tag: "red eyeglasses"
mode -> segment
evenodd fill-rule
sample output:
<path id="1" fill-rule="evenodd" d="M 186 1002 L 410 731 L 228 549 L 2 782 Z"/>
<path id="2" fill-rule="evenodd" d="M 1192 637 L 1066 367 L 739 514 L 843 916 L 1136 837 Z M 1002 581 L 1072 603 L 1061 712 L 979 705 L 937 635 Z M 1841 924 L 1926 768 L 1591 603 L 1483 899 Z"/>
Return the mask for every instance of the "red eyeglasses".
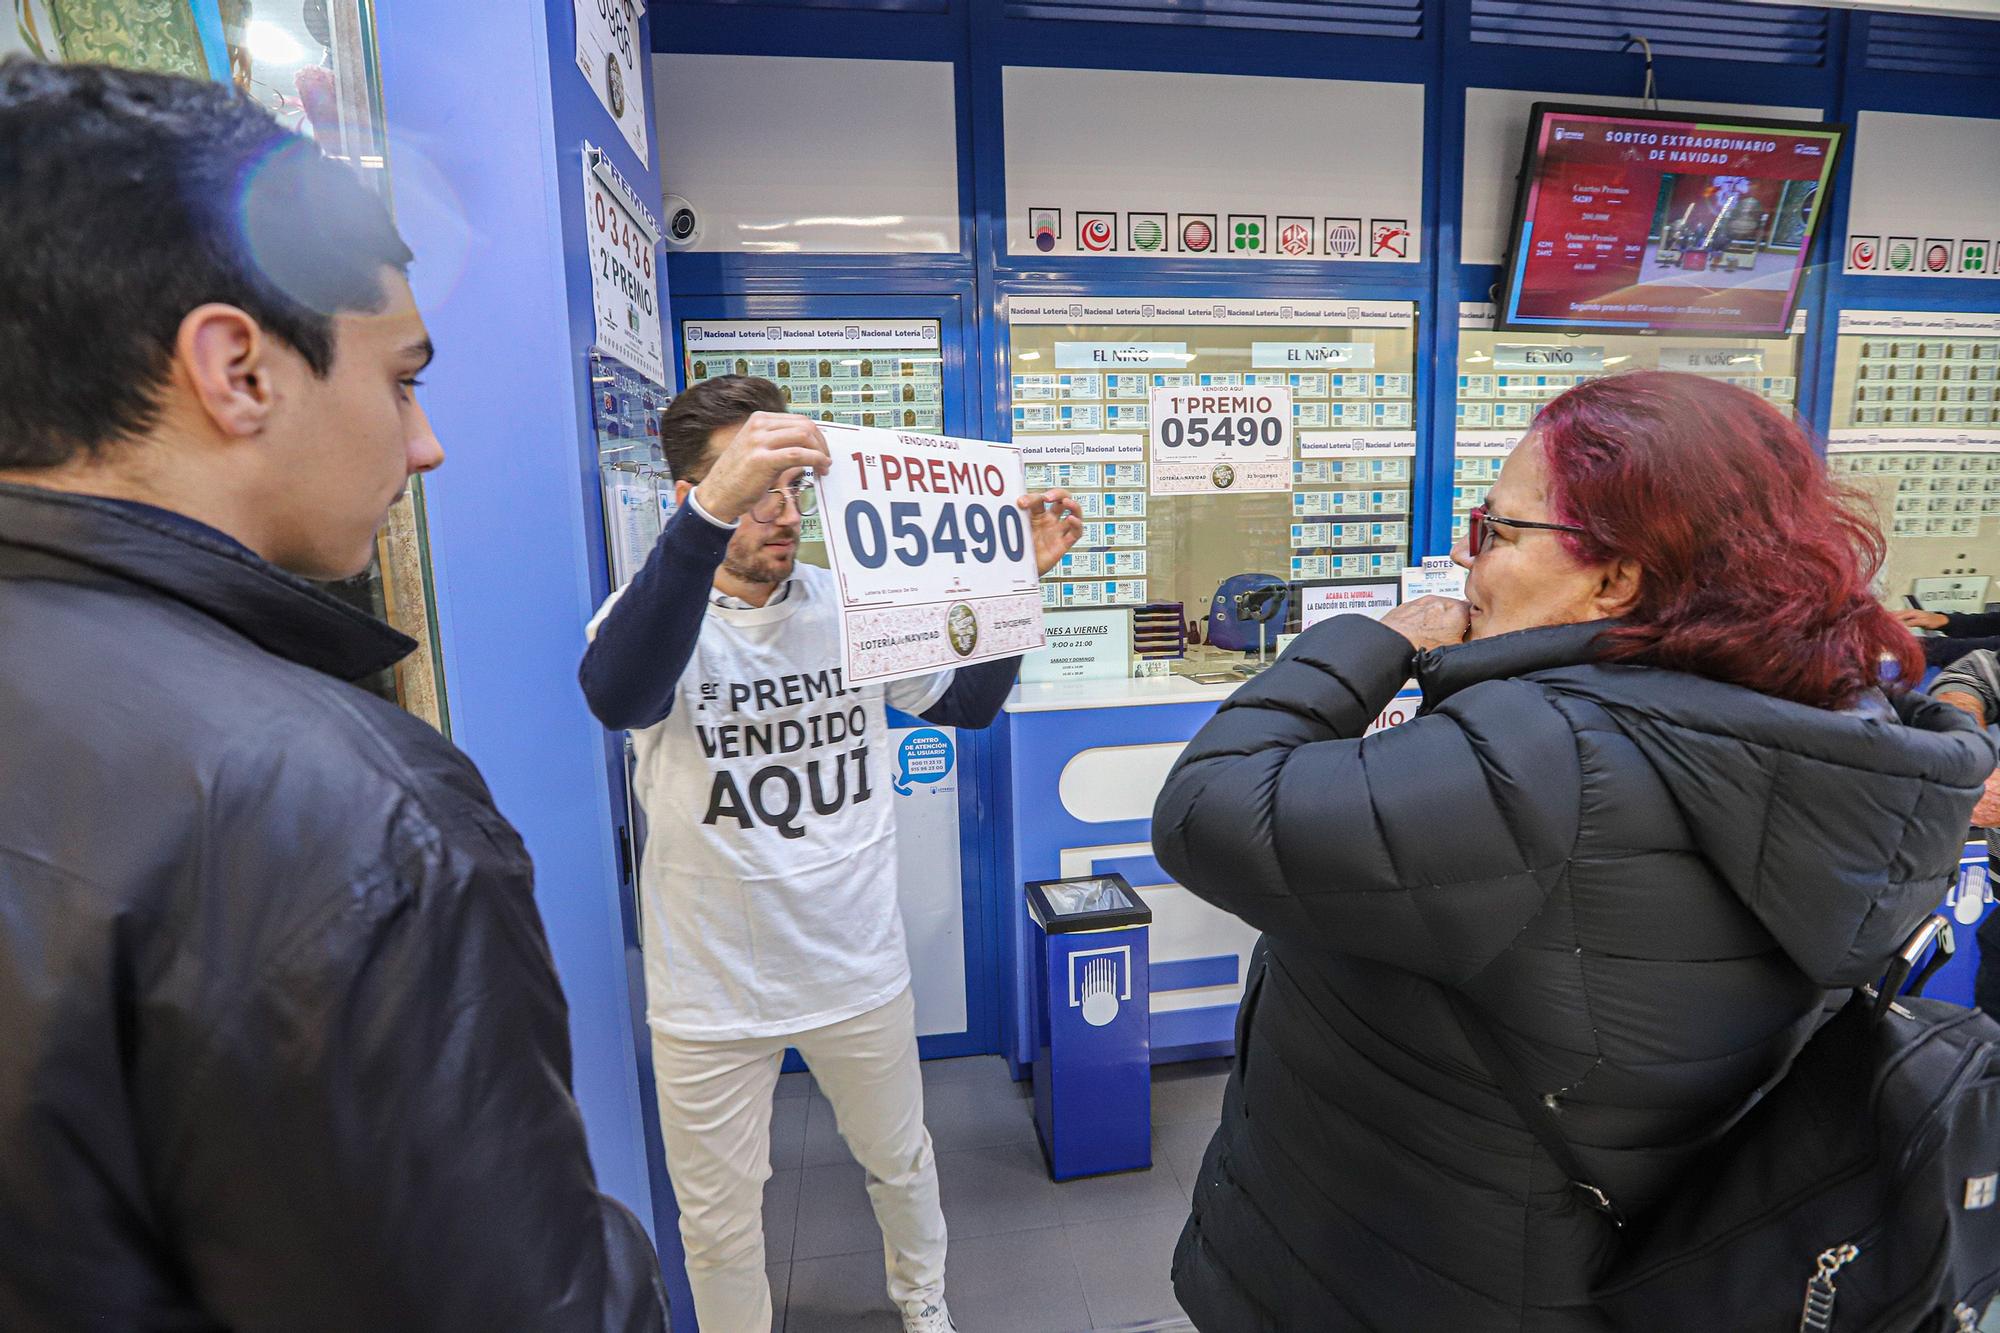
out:
<path id="1" fill-rule="evenodd" d="M 1518 529 L 1546 530 L 1583 534 L 1587 529 L 1573 525 L 1515 520 L 1490 515 L 1484 504 L 1471 508 L 1468 515 L 1468 551 L 1473 556 L 1482 555 L 1493 538 L 1493 525 L 1500 525 Z"/>

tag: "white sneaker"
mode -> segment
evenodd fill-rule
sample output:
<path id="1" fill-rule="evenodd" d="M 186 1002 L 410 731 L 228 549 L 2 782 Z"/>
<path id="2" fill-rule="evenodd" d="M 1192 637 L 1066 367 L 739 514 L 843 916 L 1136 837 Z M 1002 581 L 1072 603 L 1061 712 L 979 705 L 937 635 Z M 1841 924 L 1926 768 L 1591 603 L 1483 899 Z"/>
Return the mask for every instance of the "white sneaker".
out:
<path id="1" fill-rule="evenodd" d="M 903 1326 L 906 1333 L 957 1333 L 957 1327 L 943 1298 L 939 1297 L 936 1301 L 905 1307 L 903 1313 Z"/>

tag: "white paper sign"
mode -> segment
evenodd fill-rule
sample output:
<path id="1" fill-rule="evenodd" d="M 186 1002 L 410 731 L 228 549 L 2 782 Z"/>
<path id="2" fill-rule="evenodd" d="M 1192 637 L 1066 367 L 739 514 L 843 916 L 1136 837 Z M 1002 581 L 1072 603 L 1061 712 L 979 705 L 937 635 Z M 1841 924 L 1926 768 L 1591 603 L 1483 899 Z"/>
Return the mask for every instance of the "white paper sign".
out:
<path id="1" fill-rule="evenodd" d="M 1129 608 L 1108 608 L 1101 610 L 1044 611 L 1045 647 L 1024 657 L 1019 678 L 1026 684 L 1065 680 L 1125 678 L 1128 674 L 1132 650 L 1132 615 Z"/>
<path id="2" fill-rule="evenodd" d="M 1150 419 L 1151 489 L 1153 495 L 1282 492 L 1292 490 L 1292 402 L 1289 388 L 1193 388 L 1163 387 L 1152 390 Z"/>
<path id="3" fill-rule="evenodd" d="M 647 117 L 639 50 L 641 5 L 634 0 L 574 0 L 576 35 L 576 63 L 642 163 L 648 158 Z"/>
<path id="4" fill-rule="evenodd" d="M 1599 373 L 1605 369 L 1605 348 L 1600 345 L 1593 346 L 1521 344 L 1500 343 L 1493 350 L 1492 364 L 1495 370 L 1516 371 L 1578 372 Z"/>
<path id="5" fill-rule="evenodd" d="M 1762 373 L 1764 358 L 1763 349 L 1735 346 L 1681 346 L 1660 348 L 1658 369 L 1702 373 L 1743 374 Z"/>
<path id="6" fill-rule="evenodd" d="M 619 468 L 607 468 L 604 472 L 604 494 L 607 513 L 607 532 L 611 553 L 611 570 L 614 586 L 621 588 L 634 577 L 649 555 L 662 529 L 665 518 L 653 478 Z"/>
<path id="7" fill-rule="evenodd" d="M 597 346 L 664 387 L 668 384 L 663 348 L 656 257 L 659 229 L 651 214 L 601 152 L 586 144 L 584 180 L 585 221 L 592 274 Z"/>
<path id="8" fill-rule="evenodd" d="M 1375 346 L 1371 343 L 1304 343 L 1252 342 L 1252 366 L 1256 369 L 1304 370 L 1334 368 L 1372 369 L 1375 364 Z"/>
<path id="9" fill-rule="evenodd" d="M 1980 613 L 1985 610 L 1990 576 L 1973 575 L 1954 577 L 1937 577 L 1915 578 L 1912 583 L 1912 594 L 1924 609 L 1932 612 Z"/>
<path id="10" fill-rule="evenodd" d="M 828 424 L 822 425 L 833 463 L 817 483 L 829 563 L 840 589 L 844 671 L 849 682 L 884 681 L 1025 653 L 1045 643 L 1032 532 L 1015 500 L 1026 491 L 1020 451 L 1011 445 Z"/>
<path id="11" fill-rule="evenodd" d="M 1421 565 L 1404 568 L 1401 574 L 1401 600 L 1406 603 L 1422 596 L 1435 595 L 1463 599 L 1468 571 L 1457 565 L 1447 557 L 1425 557 Z"/>
<path id="12" fill-rule="evenodd" d="M 1058 369 L 1083 370 L 1108 370 L 1152 368 L 1174 371 L 1184 370 L 1192 358 L 1184 342 L 1102 343 L 1083 342 L 1058 342 L 1055 346 L 1055 364 Z"/>
<path id="13" fill-rule="evenodd" d="M 1354 613 L 1378 620 L 1398 604 L 1399 585 L 1394 582 L 1344 587 L 1332 586 L 1307 587 L 1301 590 L 1301 625 L 1306 628 L 1337 615 Z"/>

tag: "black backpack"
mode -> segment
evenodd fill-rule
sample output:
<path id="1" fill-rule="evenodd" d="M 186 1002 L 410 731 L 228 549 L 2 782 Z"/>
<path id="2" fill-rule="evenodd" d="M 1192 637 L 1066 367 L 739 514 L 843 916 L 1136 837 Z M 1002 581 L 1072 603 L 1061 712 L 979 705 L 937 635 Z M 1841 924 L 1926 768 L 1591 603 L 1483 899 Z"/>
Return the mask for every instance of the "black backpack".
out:
<path id="1" fill-rule="evenodd" d="M 1626 1226 L 1613 1201 L 1590 1182 L 1555 1122 L 1476 1010 L 1454 993 L 1453 1001 L 1470 1041 L 1524 1121 L 1580 1191 L 1625 1229 L 1616 1257 L 1592 1295 L 1600 1310 L 1627 1330 L 1799 1330 L 1803 1333 L 1973 1333 L 2000 1286 L 2000 1023 L 1978 1011 L 1918 997 L 1924 982 L 1952 953 L 1951 925 L 1934 916 L 1912 937 L 1878 990 L 1863 988 L 1812 1036 L 1786 1074 L 1686 1170 L 1686 1185 L 1646 1217 Z M 1930 963 L 1911 981 L 1915 961 L 1936 941 Z"/>

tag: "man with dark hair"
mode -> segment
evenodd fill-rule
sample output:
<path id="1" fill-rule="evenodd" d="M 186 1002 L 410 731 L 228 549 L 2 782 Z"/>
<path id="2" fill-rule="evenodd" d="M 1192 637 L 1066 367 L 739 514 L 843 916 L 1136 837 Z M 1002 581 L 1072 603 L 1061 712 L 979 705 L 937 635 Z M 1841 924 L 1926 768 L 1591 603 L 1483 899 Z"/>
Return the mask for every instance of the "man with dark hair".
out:
<path id="1" fill-rule="evenodd" d="M 579 676 L 592 710 L 608 728 L 634 731 L 638 795 L 650 829 L 641 873 L 648 1006 L 663 1133 L 698 1319 L 712 1333 L 758 1333 L 772 1326 L 761 1217 L 773 1097 L 785 1048 L 797 1047 L 833 1107 L 839 1131 L 862 1166 L 884 1243 L 889 1293 L 910 1333 L 945 1333 L 954 1327 L 944 1298 L 946 1234 L 930 1137 L 925 1129 L 909 962 L 899 913 L 886 709 L 890 705 L 940 726 L 985 727 L 995 718 L 1017 676 L 1018 657 L 891 683 L 855 685 L 842 679 L 838 601 L 830 571 L 795 561 L 811 470 L 830 463 L 824 436 L 764 379 L 728 376 L 691 386 L 665 412 L 660 429 L 680 505 L 639 574 L 598 612 Z M 1057 489 L 1020 499 L 1044 574 L 1083 532 L 1078 504 Z"/>
<path id="2" fill-rule="evenodd" d="M 0 69 L 0 638 L 0 1327 L 14 1333 L 77 1329 L 660 1330 L 665 1318 L 655 1258 L 636 1219 L 597 1191 L 570 1085 L 566 1010 L 536 909 L 527 855 L 467 759 L 421 722 L 347 683 L 394 663 L 415 645 L 306 581 L 352 576 L 368 564 L 377 527 L 408 480 L 443 460 L 414 388 L 432 349 L 403 271 L 411 258 L 381 204 L 359 181 L 228 87 L 136 72 L 11 62 Z"/>

